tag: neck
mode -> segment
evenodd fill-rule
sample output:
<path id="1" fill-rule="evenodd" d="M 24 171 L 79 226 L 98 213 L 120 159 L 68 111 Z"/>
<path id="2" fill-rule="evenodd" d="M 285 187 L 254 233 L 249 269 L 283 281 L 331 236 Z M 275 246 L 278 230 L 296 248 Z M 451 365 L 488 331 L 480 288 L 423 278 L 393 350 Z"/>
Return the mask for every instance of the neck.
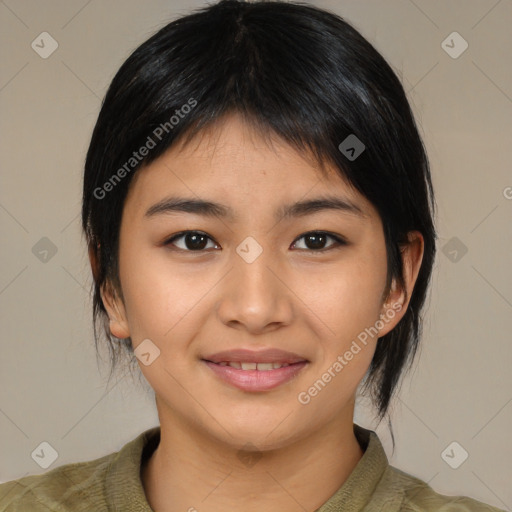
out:
<path id="1" fill-rule="evenodd" d="M 181 425 L 179 421 L 161 423 L 160 444 L 142 470 L 141 476 L 147 499 L 152 509 L 161 512 L 204 511 L 211 512 L 235 510 L 277 512 L 300 512 L 316 510 L 332 496 L 347 479 L 364 454 L 353 432 L 353 407 L 349 415 L 334 420 L 309 436 L 296 441 L 281 448 L 262 451 L 240 450 L 211 438 L 188 425 Z"/>

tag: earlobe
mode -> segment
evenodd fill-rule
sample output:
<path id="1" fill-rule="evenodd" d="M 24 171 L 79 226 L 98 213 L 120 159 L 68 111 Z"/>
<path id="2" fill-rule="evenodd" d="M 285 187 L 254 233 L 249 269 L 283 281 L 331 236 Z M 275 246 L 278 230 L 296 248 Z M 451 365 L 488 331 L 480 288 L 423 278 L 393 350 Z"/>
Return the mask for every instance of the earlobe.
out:
<path id="1" fill-rule="evenodd" d="M 127 324 L 125 310 L 121 300 L 117 298 L 116 290 L 108 281 L 101 286 L 100 293 L 103 304 L 109 317 L 109 326 L 112 335 L 120 339 L 124 339 L 130 337 L 129 329 Z M 94 280 L 97 281 L 99 277 L 99 264 L 98 260 L 99 256 L 98 252 L 100 248 L 99 242 L 96 247 L 90 245 L 88 250 L 91 267 L 93 274 Z"/>
<path id="2" fill-rule="evenodd" d="M 379 338 L 390 332 L 398 323 L 405 313 L 406 308 L 404 307 L 405 297 L 404 291 L 398 288 L 394 279 L 391 291 L 386 302 L 383 305 L 380 317 L 380 324 L 377 325 L 379 332 Z"/>
<path id="3" fill-rule="evenodd" d="M 106 284 L 101 289 L 100 294 L 105 308 L 109 317 L 109 325 L 112 335 L 120 339 L 129 338 L 130 334 L 125 312 L 124 306 L 119 298 L 118 298 L 114 288 L 110 284 Z"/>
<path id="4" fill-rule="evenodd" d="M 405 314 L 420 270 L 424 251 L 424 240 L 422 234 L 418 231 L 412 231 L 408 233 L 408 242 L 401 247 L 401 253 L 403 265 L 403 275 L 405 288 L 398 285 L 396 279 L 393 279 L 391 290 L 383 307 L 381 318 L 384 322 L 383 328 L 379 330 L 379 338 L 390 332 L 398 323 Z"/>

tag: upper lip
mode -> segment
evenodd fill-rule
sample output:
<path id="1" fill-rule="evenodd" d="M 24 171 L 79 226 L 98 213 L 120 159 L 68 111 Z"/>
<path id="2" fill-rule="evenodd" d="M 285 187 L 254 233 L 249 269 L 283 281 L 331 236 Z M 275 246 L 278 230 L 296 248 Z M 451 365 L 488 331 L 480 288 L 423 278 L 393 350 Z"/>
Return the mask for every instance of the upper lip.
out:
<path id="1" fill-rule="evenodd" d="M 227 362 L 246 362 L 269 363 L 285 363 L 292 364 L 307 361 L 305 358 L 293 353 L 274 348 L 265 349 L 257 351 L 245 349 L 237 349 L 224 351 L 203 357 L 203 359 L 214 363 Z"/>

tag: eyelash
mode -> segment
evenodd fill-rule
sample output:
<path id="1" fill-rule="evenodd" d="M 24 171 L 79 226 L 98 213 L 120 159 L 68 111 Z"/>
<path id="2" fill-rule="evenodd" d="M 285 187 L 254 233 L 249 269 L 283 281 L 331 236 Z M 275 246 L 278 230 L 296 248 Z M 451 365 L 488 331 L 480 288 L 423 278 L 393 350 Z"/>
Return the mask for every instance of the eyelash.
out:
<path id="1" fill-rule="evenodd" d="M 322 253 L 348 245 L 348 244 L 341 236 L 325 231 L 310 231 L 303 234 L 294 241 L 292 245 L 294 245 L 301 239 L 309 235 L 325 235 L 329 238 L 332 238 L 336 243 L 324 249 L 298 249 L 300 250 L 312 253 Z M 190 234 L 199 234 L 205 236 L 216 243 L 211 237 L 204 232 L 195 230 L 186 230 L 174 235 L 163 243 L 164 246 L 169 246 L 178 239 Z M 196 251 L 187 249 L 175 248 L 177 251 L 196 253 L 205 252 L 205 249 L 197 250 Z"/>

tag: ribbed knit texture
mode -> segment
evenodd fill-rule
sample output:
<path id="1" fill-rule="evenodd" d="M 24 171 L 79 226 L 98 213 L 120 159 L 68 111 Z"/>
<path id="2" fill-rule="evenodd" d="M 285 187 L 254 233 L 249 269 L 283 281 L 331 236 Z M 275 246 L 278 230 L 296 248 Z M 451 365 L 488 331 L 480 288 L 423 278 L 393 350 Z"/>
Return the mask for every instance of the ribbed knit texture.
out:
<path id="1" fill-rule="evenodd" d="M 141 463 L 152 454 L 160 439 L 160 427 L 155 427 L 142 433 L 119 451 L 91 461 L 68 464 L 61 466 L 42 474 L 23 477 L 0 485 L 0 512 L 153 512 L 146 499 L 140 476 Z M 354 432 L 365 453 L 346 481 L 331 498 L 315 512 L 505 512 L 470 498 L 460 496 L 450 497 L 438 494 L 426 483 L 389 465 L 387 457 L 376 433 L 354 424 Z"/>

